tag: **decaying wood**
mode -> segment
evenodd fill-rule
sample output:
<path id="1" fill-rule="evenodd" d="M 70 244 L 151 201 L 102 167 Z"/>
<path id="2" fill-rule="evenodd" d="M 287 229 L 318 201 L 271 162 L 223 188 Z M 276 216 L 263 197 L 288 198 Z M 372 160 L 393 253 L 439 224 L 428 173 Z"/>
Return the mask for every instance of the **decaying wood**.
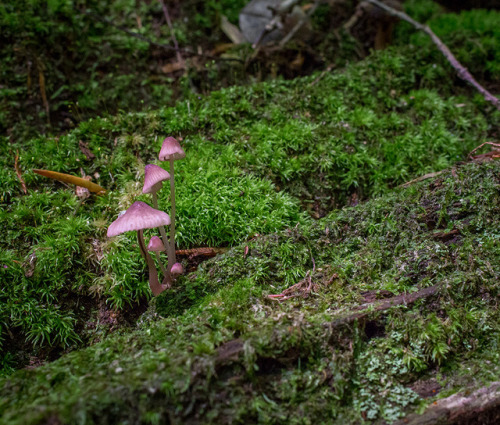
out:
<path id="1" fill-rule="evenodd" d="M 476 390 L 471 393 L 464 392 L 433 402 L 422 415 L 414 414 L 410 415 L 397 423 L 397 425 L 426 425 L 435 424 L 458 425 L 473 424 L 477 425 L 486 424 L 496 424 L 500 423 L 500 380 L 487 386 Z"/>
<path id="2" fill-rule="evenodd" d="M 418 300 L 429 297 L 437 293 L 443 284 L 438 284 L 433 286 L 425 288 L 415 292 L 403 294 L 376 302 L 365 303 L 356 307 L 344 316 L 340 316 L 329 322 L 324 323 L 323 326 L 331 332 L 337 328 L 350 324 L 356 321 L 361 320 L 376 312 L 384 311 L 396 306 L 412 304 Z M 215 366 L 219 367 L 238 360 L 240 355 L 244 350 L 244 341 L 240 338 L 226 342 L 216 349 L 216 355 Z"/>
<path id="3" fill-rule="evenodd" d="M 390 308 L 402 305 L 408 305 L 413 303 L 420 299 L 426 298 L 437 293 L 442 286 L 442 284 L 438 284 L 420 290 L 415 292 L 403 294 L 376 302 L 368 303 L 363 304 L 355 308 L 353 312 L 343 317 L 339 317 L 331 322 L 325 324 L 324 326 L 331 328 L 337 327 L 344 324 L 348 324 L 366 317 L 375 312 L 378 312 L 390 309 Z"/>
<path id="4" fill-rule="evenodd" d="M 418 22 L 413 19 L 405 13 L 397 10 L 377 0 L 364 0 L 368 3 L 375 5 L 391 15 L 399 18 L 411 24 L 417 29 L 422 31 L 429 35 L 434 43 L 455 70 L 460 78 L 473 86 L 487 101 L 491 103 L 500 111 L 500 100 L 479 84 L 470 73 L 455 57 L 449 49 L 429 27 Z"/>

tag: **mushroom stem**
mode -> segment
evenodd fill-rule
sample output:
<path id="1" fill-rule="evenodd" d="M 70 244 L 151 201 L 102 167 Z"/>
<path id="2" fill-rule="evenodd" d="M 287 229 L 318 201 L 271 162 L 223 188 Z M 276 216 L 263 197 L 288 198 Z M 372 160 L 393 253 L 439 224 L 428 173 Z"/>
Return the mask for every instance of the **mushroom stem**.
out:
<path id="1" fill-rule="evenodd" d="M 166 276 L 168 273 L 167 269 L 166 269 L 161 260 L 159 252 L 155 252 L 156 258 L 159 264 L 163 275 Z"/>
<path id="2" fill-rule="evenodd" d="M 171 281 L 170 270 L 170 264 L 174 264 L 171 257 L 170 246 L 166 233 L 164 226 L 160 226 L 159 229 L 162 239 L 163 244 L 167 252 L 168 260 L 167 268 L 166 269 L 160 259 L 160 256 L 158 252 L 156 252 L 156 255 L 161 267 L 163 275 L 167 278 L 168 281 Z M 153 208 L 158 209 L 157 193 L 152 191 L 152 196 Z"/>
<path id="3" fill-rule="evenodd" d="M 159 284 L 158 275 L 154 262 L 152 258 L 149 254 L 146 248 L 144 241 L 143 234 L 143 229 L 137 231 L 138 242 L 140 247 L 141 253 L 146 262 L 148 266 L 149 276 L 149 281 L 150 289 L 155 297 L 168 288 L 170 282 L 165 278 L 166 283 Z"/>
<path id="4" fill-rule="evenodd" d="M 175 241 L 175 193 L 174 170 L 174 160 L 172 155 L 169 160 L 170 166 L 170 176 L 171 196 L 171 212 L 170 216 L 171 220 L 170 231 L 170 241 L 169 254 L 168 256 L 169 260 L 169 264 L 176 264 Z"/>

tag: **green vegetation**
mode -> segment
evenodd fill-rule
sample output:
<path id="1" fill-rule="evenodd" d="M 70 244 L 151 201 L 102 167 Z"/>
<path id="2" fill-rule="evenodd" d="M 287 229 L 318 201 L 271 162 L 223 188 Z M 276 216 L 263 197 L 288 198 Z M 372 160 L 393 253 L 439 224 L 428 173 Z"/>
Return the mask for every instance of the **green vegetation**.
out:
<path id="1" fill-rule="evenodd" d="M 1 295 L 2 339 L 25 341 L 18 346 L 3 342 L 5 368 L 26 364 L 33 343 L 42 359 L 52 347 L 67 347 L 93 339 L 93 331 L 87 331 L 89 321 L 95 320 L 99 299 L 118 309 L 130 309 L 148 295 L 144 266 L 130 234 L 107 242 L 104 229 L 124 210 L 140 195 L 144 165 L 154 160 L 164 135 L 182 136 L 187 158 L 179 164 L 177 244 L 181 249 L 199 246 L 234 246 L 257 234 L 266 234 L 309 221 L 301 207 L 317 218 L 336 208 L 380 194 L 414 177 L 451 166 L 487 138 L 498 123 L 499 114 L 491 111 L 481 98 L 454 94 L 448 66 L 414 65 L 423 49 L 407 48 L 383 51 L 338 73 L 314 76 L 292 81 L 276 81 L 245 87 L 234 87 L 200 98 L 193 96 L 173 107 L 153 111 L 88 120 L 66 135 L 2 144 L 0 164 L 2 182 L 0 215 L 5 231 L 1 246 L 2 279 L 11 283 Z M 94 197 L 81 201 L 69 190 L 30 172 L 35 167 L 78 175 L 86 173 L 111 192 L 103 197 Z M 24 196 L 13 166 L 16 150 L 29 192 Z M 79 146 L 81 140 L 96 157 L 89 161 Z M 167 209 L 168 191 L 159 201 L 161 208 Z M 176 312 L 193 301 L 183 302 L 173 307 Z M 94 296 L 90 306 L 82 301 Z"/>
<path id="2" fill-rule="evenodd" d="M 124 0 L 105 1 L 101 0 L 76 1 L 72 0 L 5 0 L 0 6 L 1 57 L 0 73 L 2 84 L 0 88 L 0 135 L 5 133 L 17 140 L 35 135 L 40 131 L 54 131 L 67 130 L 79 122 L 93 116 L 127 110 L 149 109 L 172 104 L 176 97 L 191 91 L 194 85 L 187 74 L 179 84 L 173 85 L 174 77 L 161 71 L 161 67 L 175 56 L 175 52 L 157 46 L 170 44 L 170 31 L 164 20 L 161 2 L 139 2 Z M 174 29 L 181 47 L 201 45 L 208 48 L 222 36 L 217 30 L 222 10 L 232 20 L 237 22 L 238 13 L 245 1 L 222 1 L 181 2 L 181 8 L 174 16 Z M 124 28 L 150 40 L 154 44 L 126 33 L 118 28 Z"/>
<path id="3" fill-rule="evenodd" d="M 471 369 L 477 386 L 499 378 L 499 315 L 496 306 L 500 277 L 499 164 L 464 164 L 471 149 L 497 136 L 500 114 L 459 80 L 429 40 L 402 23 L 396 31 L 396 45 L 336 72 L 320 73 L 289 81 L 280 79 L 198 95 L 195 91 L 228 85 L 241 69 L 230 70 L 214 62 L 204 66 L 202 83 L 191 67 L 175 84 L 156 67 L 172 60 L 174 53 L 161 55 L 147 43 L 103 23 L 87 10 L 163 43 L 169 38 L 159 2 L 99 1 L 76 2 L 26 0 L 22 3 L 9 1 L 0 6 L 1 54 L 0 121 L 0 219 L 3 229 L 0 254 L 0 423 L 36 424 L 51 421 L 93 423 L 231 422 L 300 423 L 354 422 L 367 419 L 391 421 L 426 404 L 411 388 L 428 379 L 438 380 L 444 396 L 470 384 Z M 150 201 L 141 193 L 144 165 L 156 162 L 162 138 L 175 135 L 188 154 L 176 164 L 177 248 L 224 247 L 229 251 L 201 264 L 194 272 L 180 278 L 177 286 L 151 301 L 145 268 L 132 233 L 107 240 L 106 227 L 135 200 Z M 477 11 L 451 16 L 423 2 L 411 1 L 407 6 L 417 19 L 431 19 L 430 25 L 482 82 L 493 87 L 500 82 L 498 13 Z M 181 46 L 218 43 L 222 36 L 217 26 L 222 13 L 235 23 L 242 1 L 189 1 L 176 11 L 174 27 Z M 73 189 L 31 172 L 35 167 L 91 178 L 109 191 L 104 195 L 79 198 Z M 436 286 L 435 293 L 409 304 L 347 320 L 356 306 Z M 310 277 L 313 290 L 308 298 L 297 297 L 281 304 L 266 297 Z M 342 64 L 358 43 L 346 33 L 334 44 L 340 54 L 331 63 Z M 396 187 L 420 175 L 448 169 L 437 178 L 402 190 Z M 54 126 L 47 127 L 40 80 L 42 72 Z M 313 24 L 320 28 L 330 22 L 327 10 L 319 8 Z M 14 166 L 16 156 L 29 193 L 24 194 Z M 169 193 L 166 187 L 159 200 L 159 209 L 168 210 Z M 41 136 L 39 131 L 73 128 L 65 134 Z M 75 123 L 58 127 L 66 116 Z M 197 262 L 184 258 L 185 269 Z M 230 55 L 245 55 L 243 47 Z"/>
<path id="4" fill-rule="evenodd" d="M 245 258 L 242 245 L 202 265 L 196 273 L 182 278 L 179 290 L 188 298 L 193 288 L 203 288 L 207 296 L 197 296 L 196 303 L 181 314 L 159 320 L 172 301 L 171 292 L 160 295 L 145 316 L 139 330 L 126 335 L 111 337 L 89 348 L 77 351 L 36 370 L 21 370 L 2 382 L 0 412 L 5 423 L 40 423 L 52 418 L 67 423 L 78 417 L 89 423 L 158 423 L 166 420 L 222 423 L 254 420 L 263 423 L 293 423 L 297 410 L 312 422 L 334 420 L 345 423 L 365 418 L 393 420 L 419 405 L 419 398 L 410 388 L 411 384 L 440 368 L 442 385 L 461 382 L 456 363 L 474 364 L 477 358 L 489 359 L 491 366 L 475 375 L 478 384 L 498 377 L 499 356 L 493 354 L 499 341 L 498 327 L 500 318 L 496 306 L 500 276 L 500 236 L 498 229 L 500 197 L 499 162 L 488 165 L 467 164 L 430 181 L 401 190 L 357 206 L 336 211 L 320 221 L 248 241 L 249 253 Z M 414 291 L 439 284 L 436 294 L 409 305 L 369 314 L 367 319 L 344 324 L 337 321 L 372 294 L 378 298 Z M 278 292 L 313 268 L 312 259 L 317 264 L 311 280 L 317 285 L 309 299 L 296 298 L 281 304 L 267 299 L 265 295 Z"/>
<path id="5" fill-rule="evenodd" d="M 5 0 L 0 6 L 0 29 L 2 36 L 0 46 L 0 134 L 16 142 L 35 137 L 40 133 L 57 134 L 71 129 L 91 117 L 116 114 L 121 111 L 150 110 L 171 105 L 196 93 L 204 93 L 235 84 L 246 84 L 277 77 L 290 78 L 307 74 L 330 65 L 340 68 L 369 54 L 368 46 L 372 45 L 374 22 L 361 22 L 352 35 L 342 31 L 332 31 L 332 24 L 340 29 L 354 12 L 354 4 L 346 4 L 340 9 L 321 6 L 313 16 L 311 40 L 293 42 L 282 51 L 255 55 L 247 46 L 233 46 L 223 54 L 215 54 L 218 48 L 229 41 L 220 28 L 220 20 L 223 15 L 236 25 L 238 15 L 247 0 L 193 0 L 170 5 L 174 31 L 186 60 L 185 67 L 177 71 L 168 70 L 177 60 L 174 50 L 160 46 L 171 44 L 170 33 L 159 1 L 141 2 L 126 0 L 105 1 L 101 0 L 53 0 L 48 2 L 39 0 Z M 499 82 L 497 14 L 481 10 L 458 15 L 444 14 L 432 1 L 410 1 L 405 4 L 409 13 L 421 20 L 431 19 L 430 24 L 463 63 L 482 81 Z M 401 45 L 414 44 L 421 50 L 413 59 L 418 66 L 428 65 L 418 85 L 436 87 L 436 76 L 442 76 L 444 85 L 458 81 L 432 65 L 446 63 L 428 39 L 403 22 L 396 31 L 395 43 Z M 304 62 L 299 67 L 292 66 L 295 59 Z M 198 47 L 203 55 L 197 56 Z"/>

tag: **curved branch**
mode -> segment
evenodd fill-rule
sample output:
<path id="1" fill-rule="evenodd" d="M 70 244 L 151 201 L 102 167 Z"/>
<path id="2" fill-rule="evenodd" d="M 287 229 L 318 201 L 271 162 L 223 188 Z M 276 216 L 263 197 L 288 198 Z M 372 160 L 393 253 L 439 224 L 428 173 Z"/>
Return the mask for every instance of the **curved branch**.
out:
<path id="1" fill-rule="evenodd" d="M 460 78 L 473 86 L 478 92 L 482 94 L 485 99 L 490 102 L 500 111 L 500 100 L 479 84 L 470 73 L 456 58 L 449 49 L 431 29 L 429 26 L 421 24 L 413 19 L 405 13 L 397 10 L 377 0 L 366 0 L 366 2 L 371 3 L 391 15 L 399 18 L 411 24 L 417 29 L 422 31 L 429 35 L 434 43 L 455 70 Z"/>

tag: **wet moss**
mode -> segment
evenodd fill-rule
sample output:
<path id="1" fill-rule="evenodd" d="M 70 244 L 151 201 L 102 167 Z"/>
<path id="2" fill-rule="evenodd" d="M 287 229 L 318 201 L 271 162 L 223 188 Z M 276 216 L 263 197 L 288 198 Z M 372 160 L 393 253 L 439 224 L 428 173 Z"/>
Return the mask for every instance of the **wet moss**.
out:
<path id="1" fill-rule="evenodd" d="M 22 370 L 2 380 L 0 410 L 4 423 L 43 423 L 53 417 L 66 424 L 80 417 L 86 423 L 153 423 L 157 421 L 219 423 L 258 421 L 264 423 L 326 422 L 349 423 L 365 419 L 395 420 L 425 402 L 410 387 L 422 377 L 436 376 L 448 393 L 470 383 L 461 381 L 459 363 L 474 364 L 486 358 L 493 366 L 482 372 L 477 369 L 476 384 L 498 379 L 498 356 L 490 354 L 498 342 L 499 315 L 496 306 L 500 273 L 500 238 L 498 231 L 500 196 L 499 162 L 488 164 L 466 164 L 435 178 L 353 207 L 336 211 L 318 222 L 258 238 L 209 261 L 182 282 L 188 295 L 190 286 L 203 287 L 203 295 L 168 319 L 160 317 L 172 300 L 169 292 L 157 298 L 138 330 L 111 338 L 34 370 Z M 413 292 L 436 285 L 436 290 L 424 298 L 381 311 L 374 309 L 354 320 L 342 320 L 373 294 L 377 298 Z M 309 298 L 299 297 L 280 304 L 265 297 L 286 288 L 295 275 L 301 277 L 314 268 L 311 277 L 315 287 Z M 288 269 L 291 260 L 299 266 L 292 274 Z M 244 256 L 244 246 L 249 245 L 249 253 Z"/>

